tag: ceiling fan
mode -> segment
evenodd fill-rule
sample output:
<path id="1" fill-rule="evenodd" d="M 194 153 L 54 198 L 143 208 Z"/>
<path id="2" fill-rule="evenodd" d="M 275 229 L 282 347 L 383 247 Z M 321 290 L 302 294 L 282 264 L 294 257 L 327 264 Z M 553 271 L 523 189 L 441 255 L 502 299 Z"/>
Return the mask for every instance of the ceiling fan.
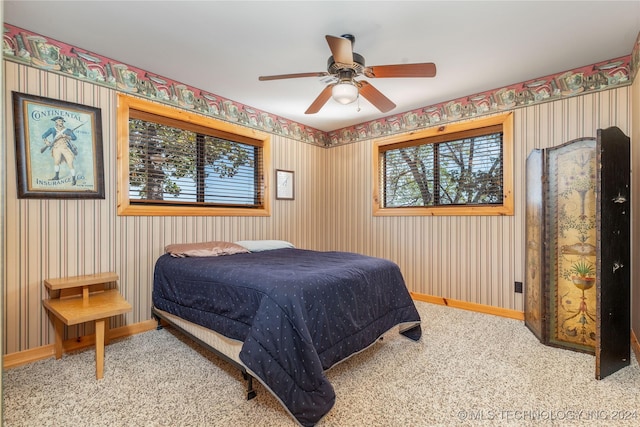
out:
<path id="1" fill-rule="evenodd" d="M 359 76 L 370 78 L 434 77 L 436 73 L 436 67 L 434 63 L 397 64 L 393 65 L 366 66 L 364 57 L 352 51 L 355 38 L 352 34 L 345 34 L 339 37 L 329 35 L 325 36 L 332 54 L 328 59 L 326 72 L 313 72 L 263 76 L 258 77 L 260 81 L 307 77 L 319 77 L 332 76 L 337 79 L 335 83 L 329 83 L 304 113 L 311 114 L 317 113 L 331 97 L 341 104 L 348 104 L 356 100 L 360 94 L 382 112 L 386 113 L 396 107 L 394 103 L 369 83 L 363 80 L 354 80 Z"/>

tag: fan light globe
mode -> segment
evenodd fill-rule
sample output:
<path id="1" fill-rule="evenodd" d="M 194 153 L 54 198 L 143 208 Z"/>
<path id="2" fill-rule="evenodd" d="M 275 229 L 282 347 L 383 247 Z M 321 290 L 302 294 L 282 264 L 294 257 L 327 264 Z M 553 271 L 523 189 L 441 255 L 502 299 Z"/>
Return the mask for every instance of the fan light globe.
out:
<path id="1" fill-rule="evenodd" d="M 344 105 L 349 104 L 355 101 L 358 97 L 358 89 L 353 83 L 349 82 L 341 82 L 333 86 L 332 91 L 332 98 L 339 103 Z"/>

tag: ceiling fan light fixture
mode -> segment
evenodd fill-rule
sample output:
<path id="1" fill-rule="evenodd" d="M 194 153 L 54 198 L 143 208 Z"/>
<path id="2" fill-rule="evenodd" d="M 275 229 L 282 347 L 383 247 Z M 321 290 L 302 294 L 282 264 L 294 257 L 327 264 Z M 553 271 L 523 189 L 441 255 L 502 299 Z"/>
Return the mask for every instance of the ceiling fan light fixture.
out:
<path id="1" fill-rule="evenodd" d="M 349 81 L 341 81 L 332 87 L 332 98 L 339 103 L 345 105 L 349 104 L 357 100 L 358 96 L 358 89 L 353 82 Z"/>

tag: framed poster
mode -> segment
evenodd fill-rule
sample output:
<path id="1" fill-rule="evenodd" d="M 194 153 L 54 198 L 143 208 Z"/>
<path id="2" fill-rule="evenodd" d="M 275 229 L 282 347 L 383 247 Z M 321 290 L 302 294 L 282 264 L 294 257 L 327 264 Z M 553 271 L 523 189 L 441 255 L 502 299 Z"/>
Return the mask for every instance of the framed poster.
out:
<path id="1" fill-rule="evenodd" d="M 105 199 L 104 182 L 101 111 L 93 107 L 21 93 L 12 91 L 16 149 L 18 198 L 91 199 Z"/>
<path id="2" fill-rule="evenodd" d="M 294 172 L 285 170 L 276 170 L 276 199 L 287 200 L 294 200 Z"/>

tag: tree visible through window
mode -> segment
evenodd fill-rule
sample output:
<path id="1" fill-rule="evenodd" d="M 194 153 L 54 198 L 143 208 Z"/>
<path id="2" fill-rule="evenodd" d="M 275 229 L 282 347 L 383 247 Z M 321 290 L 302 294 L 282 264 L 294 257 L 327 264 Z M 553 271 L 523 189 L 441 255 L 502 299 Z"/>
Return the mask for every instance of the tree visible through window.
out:
<path id="1" fill-rule="evenodd" d="M 378 186 L 374 214 L 386 215 L 512 214 L 511 189 L 511 114 L 505 117 L 489 119 L 488 124 L 481 121 L 468 123 L 455 127 L 448 133 L 445 127 L 427 132 L 423 136 L 409 135 L 416 139 L 384 141 L 378 144 L 376 163 L 378 174 Z"/>
<path id="2" fill-rule="evenodd" d="M 384 179 L 384 207 L 419 206 L 427 206 L 473 204 L 477 205 L 502 203 L 502 133 L 497 133 L 477 137 L 448 142 L 425 144 L 385 151 L 383 155 Z"/>
<path id="3" fill-rule="evenodd" d="M 256 166 L 259 155 L 259 147 L 139 119 L 130 119 L 129 138 L 129 176 L 131 200 L 159 201 L 179 203 L 197 203 L 201 204 L 253 206 L 260 203 L 258 183 L 256 179 Z"/>
<path id="4" fill-rule="evenodd" d="M 118 94 L 118 215 L 201 216 L 215 215 L 226 216 L 270 216 L 267 178 L 265 171 L 269 169 L 270 137 L 257 131 L 142 99 Z"/>

